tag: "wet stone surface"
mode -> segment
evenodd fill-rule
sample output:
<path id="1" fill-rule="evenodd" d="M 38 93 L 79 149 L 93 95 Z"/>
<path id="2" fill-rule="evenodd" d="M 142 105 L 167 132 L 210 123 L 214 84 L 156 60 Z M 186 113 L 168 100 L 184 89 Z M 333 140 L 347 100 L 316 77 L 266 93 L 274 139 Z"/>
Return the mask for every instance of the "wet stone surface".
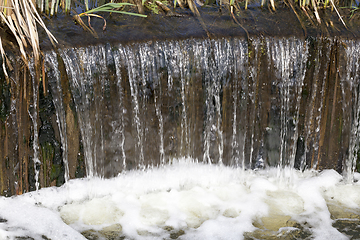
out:
<path id="1" fill-rule="evenodd" d="M 333 223 L 333 227 L 334 227 L 339 231 L 344 234 L 348 236 L 350 240 L 360 239 L 360 220 L 358 219 L 338 219 Z"/>
<path id="2" fill-rule="evenodd" d="M 94 45 L 106 43 L 121 43 L 138 42 L 194 38 L 202 38 L 241 37 L 250 38 L 262 36 L 281 37 L 287 37 L 292 36 L 300 38 L 313 37 L 330 37 L 339 36 L 352 39 L 360 37 L 359 30 L 358 21 L 349 21 L 345 29 L 335 12 L 328 11 L 320 12 L 323 21 L 322 25 L 314 25 L 303 12 L 299 10 L 300 19 L 298 19 L 292 10 L 286 7 L 278 7 L 276 12 L 271 12 L 267 9 L 256 7 L 246 10 L 242 10 L 236 14 L 237 24 L 227 9 L 220 11 L 218 7 L 209 7 L 200 9 L 202 24 L 199 19 L 192 14 L 190 10 L 175 9 L 179 16 L 174 17 L 152 14 L 148 14 L 148 18 L 139 18 L 122 14 L 115 15 L 101 14 L 106 20 L 106 30 L 102 31 L 104 24 L 103 19 L 95 18 L 91 18 L 91 25 L 94 29 L 97 35 L 97 37 L 84 30 L 81 26 L 74 23 L 74 19 L 70 16 L 60 16 L 54 19 L 45 21 L 48 28 L 52 32 L 59 42 L 58 48 L 69 47 Z M 41 33 L 41 47 L 44 51 L 52 46 L 45 33 Z M 347 10 L 339 9 L 344 16 L 348 15 Z"/>
<path id="3" fill-rule="evenodd" d="M 125 239 L 125 236 L 122 235 L 121 232 L 107 232 L 101 231 L 90 230 L 82 232 L 82 234 L 86 239 L 93 240 L 104 240 L 121 240 Z"/>
<path id="4" fill-rule="evenodd" d="M 172 239 L 176 239 L 180 237 L 180 236 L 185 234 L 185 231 L 181 230 L 177 231 L 174 231 L 170 233 L 170 238 Z"/>
<path id="5" fill-rule="evenodd" d="M 264 239 L 268 240 L 273 239 L 310 239 L 311 235 L 310 231 L 296 221 L 292 220 L 290 216 L 282 215 L 271 215 L 273 216 L 264 217 L 260 220 L 253 223 L 254 226 L 258 228 L 258 229 L 252 232 L 248 232 L 244 234 L 245 240 L 260 239 Z"/>
<path id="6" fill-rule="evenodd" d="M 274 217 L 264 218 L 259 222 L 255 222 L 254 224 L 258 229 L 252 232 L 247 232 L 243 235 L 245 240 L 253 240 L 258 239 L 271 240 L 280 239 L 284 240 L 297 239 L 312 239 L 312 234 L 307 224 L 300 224 L 286 216 L 281 217 L 279 216 Z M 81 233 L 86 239 L 95 240 L 122 240 L 127 238 L 122 234 L 121 227 L 116 230 L 116 226 L 114 225 L 99 231 L 93 230 L 88 230 Z M 360 219 L 336 219 L 332 226 L 342 233 L 346 235 L 351 239 L 360 239 Z M 182 235 L 186 235 L 186 229 L 177 230 L 171 227 L 164 227 L 170 234 L 168 239 L 179 239 Z M 143 236 L 147 236 L 144 232 Z"/>
<path id="7" fill-rule="evenodd" d="M 351 239 L 360 239 L 360 217 L 359 212 L 354 212 L 354 210 L 349 209 L 340 205 L 339 205 L 328 203 L 328 207 L 331 214 L 331 217 L 334 221 L 332 225 L 335 228 L 340 232 L 346 235 Z"/>

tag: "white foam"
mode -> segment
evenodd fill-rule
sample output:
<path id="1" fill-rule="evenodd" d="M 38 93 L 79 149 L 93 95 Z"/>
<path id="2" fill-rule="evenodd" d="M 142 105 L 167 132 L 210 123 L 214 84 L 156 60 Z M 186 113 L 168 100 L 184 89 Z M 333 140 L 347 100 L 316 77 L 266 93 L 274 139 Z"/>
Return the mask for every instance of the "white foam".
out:
<path id="1" fill-rule="evenodd" d="M 342 183 L 342 176 L 332 170 L 327 170 L 320 173 L 313 171 L 300 172 L 293 169 L 270 169 L 259 171 L 244 171 L 235 168 L 197 163 L 187 160 L 181 160 L 168 166 L 141 171 L 130 171 L 112 179 L 75 179 L 58 188 L 53 187 L 11 198 L 0 197 L 0 218 L 8 220 L 0 224 L 0 239 L 11 239 L 15 236 L 29 236 L 40 240 L 42 235 L 54 240 L 59 239 L 85 239 L 79 232 L 91 229 L 98 231 L 111 226 L 121 226 L 121 234 L 132 239 L 156 239 L 169 238 L 170 232 L 185 231 L 180 239 L 242 239 L 245 232 L 252 232 L 256 230 L 255 223 L 265 221 L 265 217 L 286 216 L 308 228 L 315 239 L 349 239 L 333 227 L 327 203 L 331 202 L 358 212 L 360 205 L 360 187 L 359 183 L 349 184 Z M 279 234 L 297 229 L 289 226 L 280 226 Z"/>

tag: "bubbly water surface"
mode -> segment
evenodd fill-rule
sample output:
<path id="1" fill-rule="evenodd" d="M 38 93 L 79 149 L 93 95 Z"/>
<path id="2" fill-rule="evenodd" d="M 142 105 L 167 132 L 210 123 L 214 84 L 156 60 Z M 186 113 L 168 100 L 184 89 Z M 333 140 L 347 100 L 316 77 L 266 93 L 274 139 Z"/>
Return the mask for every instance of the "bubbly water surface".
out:
<path id="1" fill-rule="evenodd" d="M 349 184 L 343 181 L 343 177 L 333 170 L 327 170 L 320 172 L 309 170 L 302 172 L 292 169 L 243 170 L 238 168 L 198 163 L 192 159 L 181 159 L 163 167 L 125 172 L 112 179 L 91 178 L 71 180 L 61 187 L 52 187 L 10 198 L 0 197 L 0 239 L 14 239 L 18 237 L 30 237 L 36 239 L 86 239 L 169 239 L 254 239 L 258 238 L 267 239 L 262 234 L 274 236 L 280 239 L 286 237 L 320 239 L 350 239 L 346 232 L 335 228 L 337 221 L 347 221 L 355 224 L 355 231 L 359 222 L 360 190 L 360 173 L 354 173 L 354 183 Z"/>

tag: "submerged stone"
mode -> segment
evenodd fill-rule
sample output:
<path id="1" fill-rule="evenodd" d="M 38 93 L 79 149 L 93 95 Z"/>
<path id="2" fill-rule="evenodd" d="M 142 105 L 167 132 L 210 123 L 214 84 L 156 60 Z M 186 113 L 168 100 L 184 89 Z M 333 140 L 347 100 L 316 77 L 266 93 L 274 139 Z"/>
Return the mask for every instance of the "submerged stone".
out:
<path id="1" fill-rule="evenodd" d="M 277 232 L 280 228 L 287 227 L 294 227 L 292 226 L 296 223 L 292 221 L 290 221 L 291 217 L 292 216 L 274 215 L 276 214 L 265 217 L 262 217 L 259 223 L 254 223 L 255 228 L 256 227 L 265 229 Z"/>
<path id="2" fill-rule="evenodd" d="M 185 234 L 185 231 L 183 230 L 177 230 L 179 231 L 174 231 L 170 233 L 170 238 L 172 239 L 176 239 Z"/>
<path id="3" fill-rule="evenodd" d="M 268 240 L 274 240 L 278 239 L 285 240 L 290 240 L 297 239 L 308 240 L 312 239 L 312 236 L 310 232 L 301 228 L 293 227 L 285 227 L 276 232 L 268 230 L 257 230 L 251 233 L 245 233 L 244 238 L 246 240 L 255 240 L 259 239 Z"/>
<path id="4" fill-rule="evenodd" d="M 360 209 L 353 208 L 349 208 L 342 205 L 337 202 L 328 202 L 327 205 L 330 213 L 333 220 L 341 219 L 345 219 L 354 220 L 360 221 Z"/>
<path id="5" fill-rule="evenodd" d="M 333 222 L 333 226 L 341 232 L 348 236 L 350 240 L 360 239 L 360 222 L 359 218 L 355 219 L 336 219 L 334 223 Z"/>

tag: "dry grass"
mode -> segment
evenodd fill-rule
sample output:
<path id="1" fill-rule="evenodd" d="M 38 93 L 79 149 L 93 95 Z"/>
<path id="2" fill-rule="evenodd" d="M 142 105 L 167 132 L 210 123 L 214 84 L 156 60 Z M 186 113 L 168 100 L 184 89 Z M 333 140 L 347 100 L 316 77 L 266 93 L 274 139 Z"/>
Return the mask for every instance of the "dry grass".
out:
<path id="1" fill-rule="evenodd" d="M 25 62 L 29 58 L 28 53 L 31 48 L 35 61 L 38 61 L 40 57 L 39 38 L 37 28 L 39 26 L 45 30 L 53 44 L 57 41 L 47 29 L 38 12 L 52 16 L 57 13 L 59 8 L 64 12 L 70 12 L 73 3 L 82 4 L 87 11 L 92 8 L 95 8 L 95 0 L 0 0 L 0 23 L 7 26 L 15 38 L 20 52 Z M 276 11 L 276 5 L 281 1 L 290 6 L 295 11 L 294 6 L 297 5 L 308 15 L 309 11 L 313 13 L 319 25 L 321 21 L 319 14 L 318 9 L 323 8 L 330 8 L 336 11 L 342 23 L 346 26 L 337 9 L 339 2 L 333 2 L 339 0 L 261 0 L 261 5 L 267 4 L 272 11 Z M 96 3 L 100 6 L 110 2 L 130 2 L 137 6 L 138 12 L 143 14 L 145 8 L 157 13 L 154 8 L 158 8 L 163 11 L 169 9 L 165 6 L 168 4 L 175 8 L 177 6 L 190 8 L 201 21 L 200 14 L 194 0 L 174 0 L 169 2 L 164 0 L 154 1 L 156 0 L 97 0 Z M 211 2 L 216 3 L 221 6 L 228 6 L 232 15 L 235 19 L 234 11 L 240 9 L 240 5 L 247 7 L 249 0 L 207 0 L 206 2 Z M 0 55 L 3 59 L 3 67 L 6 75 L 5 62 L 7 62 L 4 50 L 2 46 L 2 41 L 0 36 Z M 197 3 L 206 1 L 204 0 L 196 0 Z M 81 14 L 77 16 L 80 19 Z"/>
<path id="2" fill-rule="evenodd" d="M 40 57 L 39 41 L 39 37 L 38 33 L 37 26 L 44 28 L 53 44 L 57 42 L 55 38 L 46 27 L 40 16 L 37 11 L 34 4 L 36 2 L 33 0 L 0 0 L 0 16 L 1 22 L 7 26 L 12 33 L 15 38 L 20 51 L 21 55 L 26 63 L 29 55 L 27 50 L 31 49 L 33 53 L 31 57 L 34 57 L 35 62 L 38 62 Z M 0 40 L 0 53 L 3 58 L 3 62 L 6 62 L 5 54 Z M 4 71 L 6 75 L 5 65 L 3 64 Z"/>

